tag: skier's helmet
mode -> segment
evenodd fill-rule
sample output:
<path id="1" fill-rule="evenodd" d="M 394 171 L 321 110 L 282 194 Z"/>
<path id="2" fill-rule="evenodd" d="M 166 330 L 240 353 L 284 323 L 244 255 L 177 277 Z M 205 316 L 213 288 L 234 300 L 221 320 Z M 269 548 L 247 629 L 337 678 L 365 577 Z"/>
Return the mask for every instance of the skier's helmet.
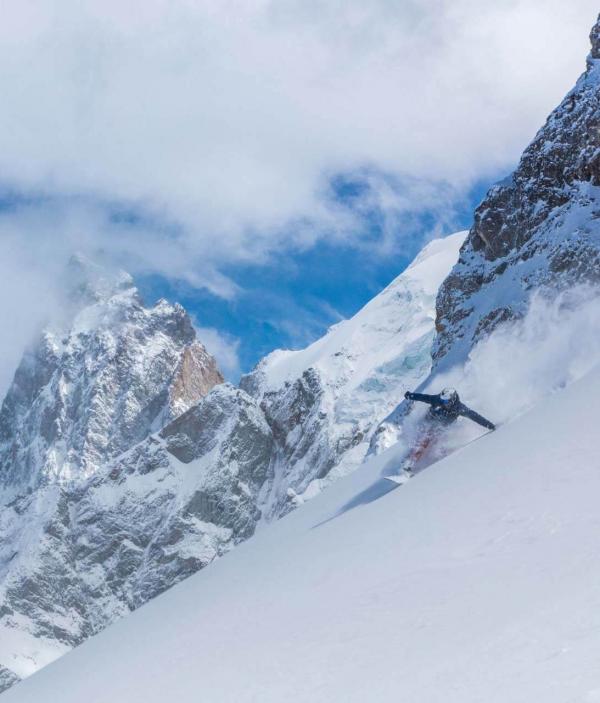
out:
<path id="1" fill-rule="evenodd" d="M 440 394 L 440 399 L 445 403 L 450 403 L 458 401 L 459 396 L 456 390 L 452 388 L 444 388 Z"/>

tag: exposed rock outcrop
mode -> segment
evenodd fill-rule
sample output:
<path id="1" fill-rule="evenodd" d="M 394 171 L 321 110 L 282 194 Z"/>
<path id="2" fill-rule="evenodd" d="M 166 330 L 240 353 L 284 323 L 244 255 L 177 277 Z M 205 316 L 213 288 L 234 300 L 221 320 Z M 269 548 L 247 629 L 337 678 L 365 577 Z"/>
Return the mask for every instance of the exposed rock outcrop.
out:
<path id="1" fill-rule="evenodd" d="M 33 489 L 45 483 L 77 481 L 90 476 L 106 462 L 134 445 L 200 400 L 212 387 L 223 380 L 214 360 L 196 338 L 190 318 L 181 306 L 161 301 L 151 309 L 144 307 L 130 278 L 124 273 L 113 275 L 80 259 L 74 259 L 69 266 L 67 312 L 62 319 L 49 324 L 38 341 L 24 356 L 0 411 L 0 490 L 13 494 Z"/>
<path id="2" fill-rule="evenodd" d="M 461 251 L 459 261 L 441 288 L 437 302 L 437 336 L 433 355 L 438 364 L 450 364 L 463 359 L 475 343 L 502 322 L 523 315 L 531 294 L 547 286 L 558 289 L 586 282 L 598 282 L 600 276 L 600 19 L 591 32 L 592 49 L 587 61 L 587 70 L 553 113 L 525 151 L 516 170 L 511 176 L 492 188 L 476 211 L 473 226 Z"/>

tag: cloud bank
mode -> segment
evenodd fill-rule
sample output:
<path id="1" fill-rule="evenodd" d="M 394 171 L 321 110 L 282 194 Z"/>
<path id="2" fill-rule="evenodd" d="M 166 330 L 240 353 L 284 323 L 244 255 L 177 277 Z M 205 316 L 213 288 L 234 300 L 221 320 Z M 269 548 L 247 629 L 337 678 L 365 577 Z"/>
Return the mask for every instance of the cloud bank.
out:
<path id="1" fill-rule="evenodd" d="M 0 328 L 9 331 L 4 357 L 11 357 L 48 306 L 48 290 L 60 266 L 74 249 L 107 257 L 129 270 L 182 279 L 230 300 L 236 297 L 239 285 L 226 274 L 226 266 L 269 261 L 270 253 L 304 249 L 323 239 L 392 254 L 406 237 L 423 236 L 422 213 L 429 213 L 432 233 L 451 226 L 454 208 L 475 181 L 509 170 L 544 118 L 583 70 L 589 31 L 598 9 L 593 0 L 500 0 L 492 4 L 466 0 L 272 0 L 148 0 L 144 2 L 23 0 L 4 5 L 0 34 L 0 272 Z M 381 236 L 374 242 L 366 222 L 375 215 Z"/>
<path id="2" fill-rule="evenodd" d="M 435 203 L 435 194 L 422 184 L 451 183 L 458 191 L 483 175 L 509 168 L 548 112 L 582 71 L 588 32 L 598 8 L 591 0 L 505 0 L 491 4 L 470 0 L 390 1 L 330 0 L 224 1 L 151 0 L 141 3 L 27 0 L 5 7 L 0 32 L 0 88 L 4 100 L 0 118 L 0 172 L 6 184 L 21 191 L 68 198 L 93 198 L 104 203 L 125 203 L 156 221 L 171 224 L 186 252 L 213 261 L 261 257 L 272 248 L 308 244 L 321 235 L 352 237 L 352 224 L 329 204 L 326 191 L 331 176 L 368 170 L 406 176 L 419 186 L 408 193 L 381 190 L 387 206 L 403 208 Z"/>

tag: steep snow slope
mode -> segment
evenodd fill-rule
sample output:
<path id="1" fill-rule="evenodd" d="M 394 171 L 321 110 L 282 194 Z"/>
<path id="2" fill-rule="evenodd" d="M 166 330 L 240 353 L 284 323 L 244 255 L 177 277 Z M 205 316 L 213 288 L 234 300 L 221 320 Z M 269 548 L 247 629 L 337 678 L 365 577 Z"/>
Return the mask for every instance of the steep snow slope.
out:
<path id="1" fill-rule="evenodd" d="M 377 477 L 395 457 L 393 448 L 199 574 L 166 593 L 3 695 L 4 703 L 107 703 L 133 703 L 263 701 L 417 701 L 421 703 L 591 703 L 600 700 L 600 612 L 599 523 L 600 462 L 597 451 L 596 420 L 600 411 L 600 369 L 596 368 L 578 383 L 546 399 L 532 411 L 432 467 L 397 490 Z"/>
<path id="2" fill-rule="evenodd" d="M 415 387 L 427 377 L 431 366 L 431 351 L 434 335 L 435 300 L 439 286 L 455 263 L 466 232 L 459 232 L 449 237 L 430 242 L 408 268 L 352 318 L 338 323 L 322 338 L 302 351 L 276 351 L 267 356 L 252 373 L 242 379 L 241 386 L 259 401 L 276 438 L 279 451 L 273 464 L 273 480 L 267 491 L 263 510 L 267 518 L 280 516 L 307 497 L 311 497 L 334 480 L 353 471 L 364 460 L 374 429 L 400 401 L 406 389 Z M 380 449 L 390 445 L 394 438 L 381 436 Z"/>

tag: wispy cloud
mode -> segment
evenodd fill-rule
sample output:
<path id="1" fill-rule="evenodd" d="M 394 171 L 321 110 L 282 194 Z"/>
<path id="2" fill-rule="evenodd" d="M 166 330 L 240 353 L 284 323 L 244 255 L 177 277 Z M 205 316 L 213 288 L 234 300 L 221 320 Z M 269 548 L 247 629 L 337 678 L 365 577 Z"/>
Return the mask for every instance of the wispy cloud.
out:
<path id="1" fill-rule="evenodd" d="M 237 382 L 240 372 L 240 361 L 238 352 L 240 341 L 231 335 L 226 334 L 214 328 L 196 326 L 198 337 L 202 342 L 210 354 L 214 356 L 221 371 L 227 380 Z"/>

